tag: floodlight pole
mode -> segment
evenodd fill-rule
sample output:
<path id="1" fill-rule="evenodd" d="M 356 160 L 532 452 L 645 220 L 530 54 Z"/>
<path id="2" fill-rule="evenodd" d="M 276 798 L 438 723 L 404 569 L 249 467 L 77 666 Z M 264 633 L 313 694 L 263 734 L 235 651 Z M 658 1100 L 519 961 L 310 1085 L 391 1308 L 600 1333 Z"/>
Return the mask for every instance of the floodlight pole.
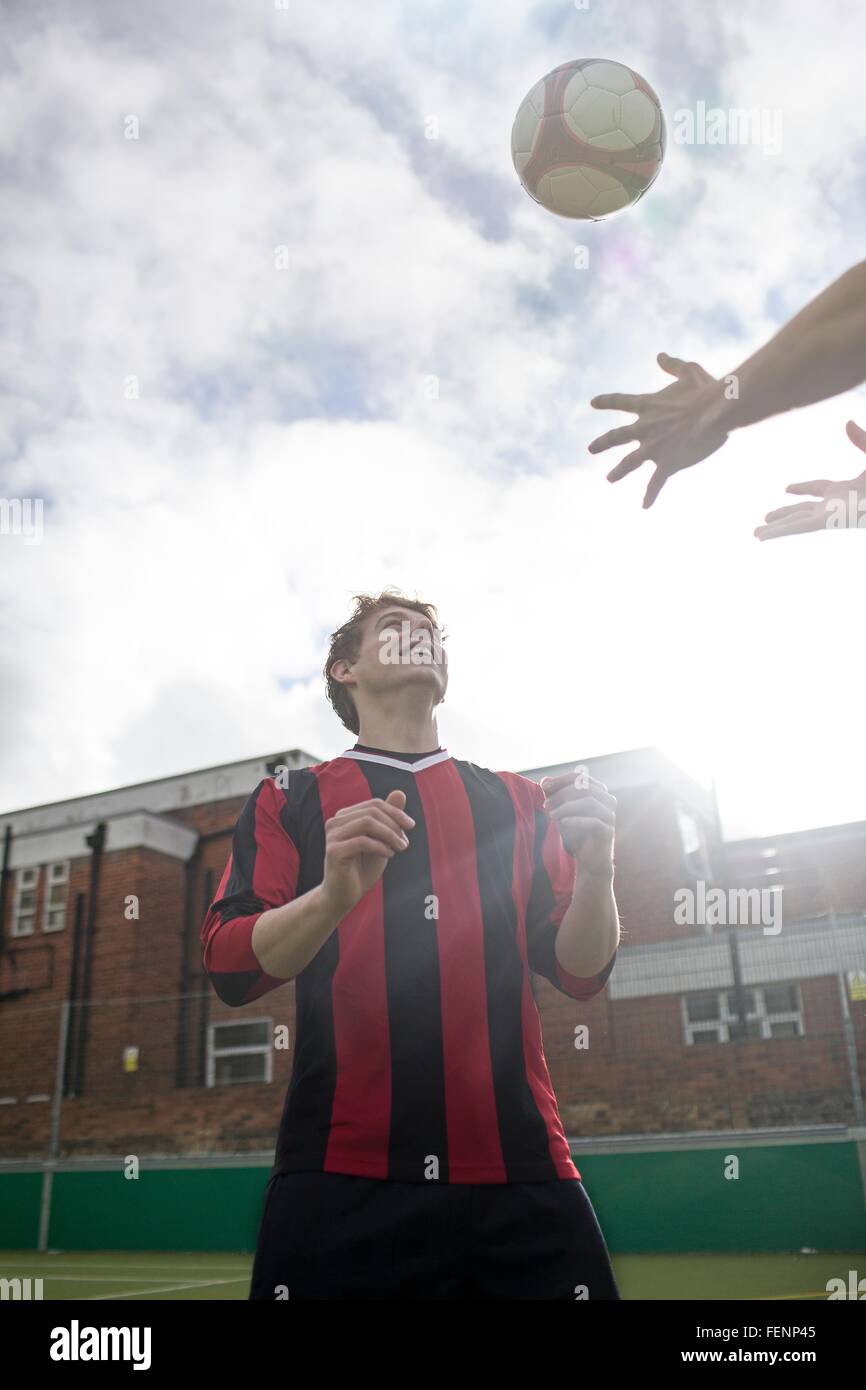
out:
<path id="1" fill-rule="evenodd" d="M 856 1034 L 849 1005 L 847 973 L 840 957 L 838 933 L 838 923 L 832 891 L 828 894 L 834 952 L 838 966 L 837 980 L 842 1021 L 842 1029 L 845 1046 L 854 1113 L 854 1122 L 857 1127 L 866 1127 L 866 1113 L 859 1073 Z"/>
<path id="2" fill-rule="evenodd" d="M 52 1100 L 51 1119 L 48 1154 L 43 1167 L 43 1173 L 37 1249 L 42 1253 L 47 1251 L 50 1222 L 53 1181 L 59 1150 L 60 1127 L 71 1007 L 70 1001 L 66 998 L 61 1005 L 54 1092 Z"/>

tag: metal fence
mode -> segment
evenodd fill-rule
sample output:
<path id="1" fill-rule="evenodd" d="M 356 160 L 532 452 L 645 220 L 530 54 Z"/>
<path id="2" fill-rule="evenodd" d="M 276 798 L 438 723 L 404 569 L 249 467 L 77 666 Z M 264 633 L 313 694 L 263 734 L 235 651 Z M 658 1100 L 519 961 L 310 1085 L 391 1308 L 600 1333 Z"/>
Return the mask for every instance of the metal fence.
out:
<path id="1" fill-rule="evenodd" d="M 576 1139 L 864 1126 L 863 1078 L 866 1073 L 866 922 L 852 918 L 786 926 L 776 938 L 750 929 L 731 929 L 621 948 L 616 967 L 603 992 L 588 1002 L 575 1001 L 535 978 L 546 1056 L 567 1134 Z M 101 1157 L 121 1162 L 157 1157 L 271 1152 L 292 1064 L 295 1022 L 293 986 L 285 986 L 241 1010 L 225 1008 L 208 986 L 186 994 L 93 1000 L 88 1005 L 31 1006 L 25 999 L 7 1002 L 0 1020 L 0 1162 L 54 1162 Z"/>

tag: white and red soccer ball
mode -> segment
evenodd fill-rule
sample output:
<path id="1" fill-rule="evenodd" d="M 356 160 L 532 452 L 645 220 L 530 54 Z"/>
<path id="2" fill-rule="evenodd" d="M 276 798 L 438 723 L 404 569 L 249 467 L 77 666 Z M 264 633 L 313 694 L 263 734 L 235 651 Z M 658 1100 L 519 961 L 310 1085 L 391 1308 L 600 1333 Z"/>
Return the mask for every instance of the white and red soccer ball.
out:
<path id="1" fill-rule="evenodd" d="M 656 179 L 665 153 L 665 125 L 658 97 L 642 76 L 624 64 L 604 59 L 581 59 L 556 67 L 533 87 L 519 107 L 512 129 L 511 143 L 514 166 L 527 193 L 549 210 L 570 219 L 603 220 L 637 201 Z"/>

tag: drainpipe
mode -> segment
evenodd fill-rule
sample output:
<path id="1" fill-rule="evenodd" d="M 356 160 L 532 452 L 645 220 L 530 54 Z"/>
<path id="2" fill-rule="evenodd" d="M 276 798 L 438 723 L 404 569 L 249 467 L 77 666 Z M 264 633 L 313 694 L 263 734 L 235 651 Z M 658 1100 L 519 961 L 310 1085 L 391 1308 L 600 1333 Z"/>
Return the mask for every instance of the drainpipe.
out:
<path id="1" fill-rule="evenodd" d="M 92 983 L 93 943 L 97 921 L 99 884 L 102 859 L 107 833 L 107 824 L 100 821 L 92 834 L 86 837 L 86 843 L 92 851 L 86 927 L 84 941 L 80 1005 L 81 1011 L 80 1025 L 78 1033 L 78 1053 L 76 1060 L 74 1091 L 79 1096 L 84 1088 L 89 1018 L 87 1011 L 90 1000 Z"/>
<path id="2" fill-rule="evenodd" d="M 209 1010 L 211 991 L 208 982 L 202 992 L 200 1002 L 197 1069 L 196 1084 L 200 1088 L 206 1086 L 207 1050 L 207 1038 L 209 1022 Z M 202 920 L 206 913 L 214 896 L 215 890 L 215 874 L 211 868 L 205 872 L 203 887 Z"/>
<path id="3" fill-rule="evenodd" d="M 78 1053 L 81 1010 L 77 1007 L 81 973 L 81 957 L 84 934 L 84 922 L 86 895 L 82 892 L 77 892 L 75 902 L 73 933 L 71 949 L 70 971 L 67 992 L 67 998 L 69 1005 L 69 1019 L 67 1031 L 67 1044 L 62 1085 L 64 1098 L 71 1094 L 72 1066 Z"/>
<path id="4" fill-rule="evenodd" d="M 189 993 L 193 974 L 191 967 L 191 953 L 196 940 L 194 907 L 196 875 L 200 867 L 202 849 L 207 843 L 230 837 L 233 833 L 233 826 L 201 834 L 192 855 L 185 866 L 184 912 L 181 951 L 180 991 L 177 1034 L 176 1087 L 188 1086 L 189 1057 L 190 1007 Z M 199 929 L 212 899 L 212 871 L 208 871 L 204 880 L 205 898 L 202 914 L 198 923 Z M 198 1085 L 202 1084 L 198 1077 L 193 1084 Z M 205 1026 L 206 1030 L 206 1004 L 204 1004 Z M 200 970 L 194 974 L 196 978 L 200 977 Z"/>
<path id="5" fill-rule="evenodd" d="M 190 975 L 188 958 L 189 954 L 192 918 L 192 905 L 195 875 L 200 860 L 201 844 L 199 839 L 184 869 L 184 903 L 181 939 L 181 959 L 177 1029 L 177 1048 L 175 1086 L 179 1088 L 186 1086 L 187 1056 L 188 1005 L 187 996 Z"/>
<path id="6" fill-rule="evenodd" d="M 8 896 L 8 885 L 11 871 L 9 866 L 11 854 L 12 836 L 12 825 L 8 823 L 5 829 L 2 867 L 0 871 L 0 954 L 5 946 L 5 931 L 6 907 Z"/>

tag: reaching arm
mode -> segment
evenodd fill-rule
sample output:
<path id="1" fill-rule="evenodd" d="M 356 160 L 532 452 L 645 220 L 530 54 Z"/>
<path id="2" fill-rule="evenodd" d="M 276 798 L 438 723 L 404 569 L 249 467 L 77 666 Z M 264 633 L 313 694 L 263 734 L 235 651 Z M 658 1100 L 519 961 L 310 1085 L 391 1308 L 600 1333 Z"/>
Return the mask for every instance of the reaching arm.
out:
<path id="1" fill-rule="evenodd" d="M 848 270 L 793 317 L 766 345 L 746 360 L 731 375 L 738 383 L 739 397 L 717 403 L 717 419 L 731 430 L 792 409 L 805 406 L 851 389 L 866 380 L 866 260 Z"/>

